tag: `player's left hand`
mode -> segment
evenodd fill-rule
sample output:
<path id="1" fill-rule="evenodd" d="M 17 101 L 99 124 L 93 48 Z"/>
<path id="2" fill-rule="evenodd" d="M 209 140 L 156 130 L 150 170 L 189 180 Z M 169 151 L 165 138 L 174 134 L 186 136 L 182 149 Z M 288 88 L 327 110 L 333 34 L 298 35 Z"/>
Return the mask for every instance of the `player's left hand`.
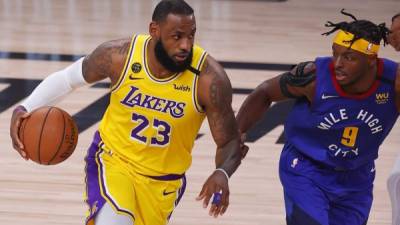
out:
<path id="1" fill-rule="evenodd" d="M 209 211 L 209 215 L 216 218 L 220 215 L 223 215 L 226 211 L 228 207 L 229 203 L 229 190 L 228 179 L 222 171 L 216 170 L 210 176 L 204 184 L 200 193 L 196 199 L 198 201 L 203 200 L 203 208 L 207 208 L 209 204 L 211 198 L 213 195 L 213 200 Z"/>

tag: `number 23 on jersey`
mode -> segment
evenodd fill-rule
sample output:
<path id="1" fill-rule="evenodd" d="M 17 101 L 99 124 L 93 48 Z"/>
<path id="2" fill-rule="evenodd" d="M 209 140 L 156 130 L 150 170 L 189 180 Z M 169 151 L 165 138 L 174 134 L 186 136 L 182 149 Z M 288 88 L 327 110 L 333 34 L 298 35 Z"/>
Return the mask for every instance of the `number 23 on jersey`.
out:
<path id="1" fill-rule="evenodd" d="M 164 147 L 169 144 L 170 140 L 171 130 L 171 126 L 166 122 L 162 120 L 155 118 L 151 121 L 146 117 L 136 113 L 132 113 L 132 120 L 136 125 L 131 132 L 131 136 L 134 140 L 147 145 L 149 140 L 151 146 L 160 147 Z M 146 137 L 144 134 L 147 129 L 153 129 L 156 131 L 154 136 L 150 137 Z"/>

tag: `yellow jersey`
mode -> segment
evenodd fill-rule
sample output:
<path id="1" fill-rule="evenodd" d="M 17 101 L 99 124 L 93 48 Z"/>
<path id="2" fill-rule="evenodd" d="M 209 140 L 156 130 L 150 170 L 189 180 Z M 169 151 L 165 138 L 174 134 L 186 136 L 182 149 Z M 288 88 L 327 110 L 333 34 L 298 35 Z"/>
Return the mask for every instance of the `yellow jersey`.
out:
<path id="1" fill-rule="evenodd" d="M 103 142 L 102 148 L 111 154 L 116 154 L 131 165 L 137 173 L 152 176 L 161 176 L 169 174 L 183 174 L 191 164 L 192 158 L 191 153 L 193 145 L 205 115 L 197 99 L 197 90 L 199 73 L 207 56 L 206 52 L 197 45 L 193 45 L 193 58 L 190 70 L 175 74 L 165 79 L 159 79 L 152 75 L 148 67 L 147 48 L 151 37 L 147 35 L 137 35 L 132 38 L 124 68 L 118 81 L 111 89 L 110 103 L 100 123 L 99 132 Z"/>

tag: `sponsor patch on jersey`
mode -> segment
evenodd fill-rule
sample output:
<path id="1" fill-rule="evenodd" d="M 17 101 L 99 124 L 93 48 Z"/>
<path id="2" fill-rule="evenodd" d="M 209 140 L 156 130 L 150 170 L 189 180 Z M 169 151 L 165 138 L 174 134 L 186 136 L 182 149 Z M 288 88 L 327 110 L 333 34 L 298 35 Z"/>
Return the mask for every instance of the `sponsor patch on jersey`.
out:
<path id="1" fill-rule="evenodd" d="M 389 98 L 389 93 L 387 92 L 385 93 L 377 93 L 376 96 L 376 100 L 375 100 L 377 104 L 384 104 L 388 102 Z"/>
<path id="2" fill-rule="evenodd" d="M 139 73 L 141 71 L 142 67 L 140 63 L 136 62 L 132 64 L 131 69 L 133 73 Z"/>

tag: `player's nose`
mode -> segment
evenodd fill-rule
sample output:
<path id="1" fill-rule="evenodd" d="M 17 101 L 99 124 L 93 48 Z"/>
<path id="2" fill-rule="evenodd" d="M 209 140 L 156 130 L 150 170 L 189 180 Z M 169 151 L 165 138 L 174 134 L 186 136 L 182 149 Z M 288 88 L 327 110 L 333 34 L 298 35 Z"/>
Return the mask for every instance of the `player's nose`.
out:
<path id="1" fill-rule="evenodd" d="M 337 56 L 339 57 L 334 58 L 334 65 L 335 69 L 342 68 L 343 66 L 343 61 L 341 56 Z"/>
<path id="2" fill-rule="evenodd" d="M 182 39 L 179 44 L 179 47 L 181 51 L 185 52 L 189 52 L 192 47 L 192 43 L 191 40 L 190 40 L 187 38 L 182 38 Z"/>

